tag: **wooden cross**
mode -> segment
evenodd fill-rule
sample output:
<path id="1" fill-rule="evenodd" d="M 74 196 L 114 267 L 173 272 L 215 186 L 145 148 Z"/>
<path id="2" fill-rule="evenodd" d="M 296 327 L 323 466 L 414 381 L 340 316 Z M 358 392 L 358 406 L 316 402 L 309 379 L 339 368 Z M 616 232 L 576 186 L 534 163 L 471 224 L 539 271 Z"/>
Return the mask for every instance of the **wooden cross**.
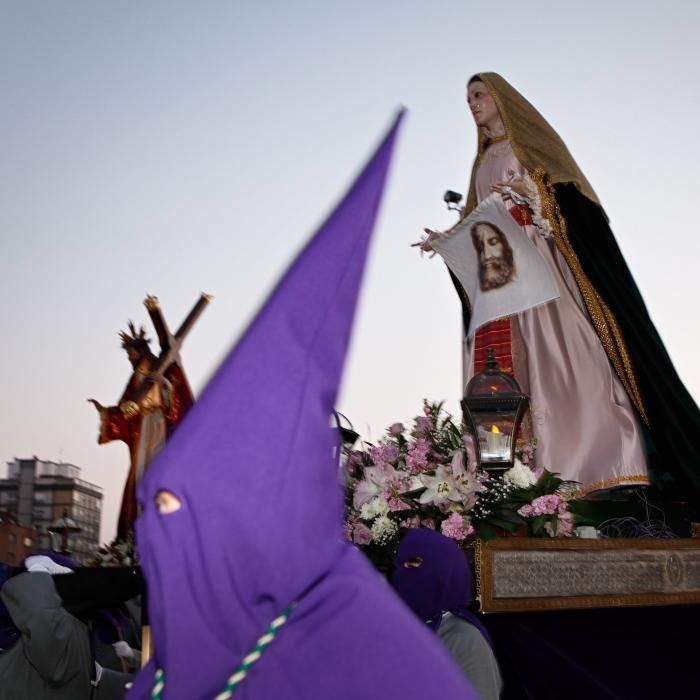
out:
<path id="1" fill-rule="evenodd" d="M 158 298 L 152 295 L 147 296 L 144 303 L 157 333 L 161 349 L 160 355 L 150 373 L 137 392 L 133 400 L 139 407 L 154 382 L 164 379 L 164 374 L 172 364 L 177 363 L 182 371 L 184 380 L 188 389 L 192 394 L 183 366 L 180 355 L 180 350 L 185 338 L 200 315 L 213 297 L 205 293 L 201 293 L 200 297 L 174 335 L 170 331 L 162 312 Z"/>

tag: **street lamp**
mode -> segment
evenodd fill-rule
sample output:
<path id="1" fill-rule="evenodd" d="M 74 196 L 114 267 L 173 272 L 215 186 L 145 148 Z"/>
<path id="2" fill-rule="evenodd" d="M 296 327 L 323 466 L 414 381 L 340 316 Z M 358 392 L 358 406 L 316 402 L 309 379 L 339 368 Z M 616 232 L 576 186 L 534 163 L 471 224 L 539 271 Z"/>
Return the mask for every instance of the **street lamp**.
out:
<path id="1" fill-rule="evenodd" d="M 54 535 L 61 535 L 61 547 L 60 552 L 63 554 L 68 554 L 68 535 L 83 531 L 82 530 L 73 519 L 69 517 L 67 509 L 64 509 L 63 514 L 60 518 L 56 518 L 48 528 L 48 531 Z"/>
<path id="2" fill-rule="evenodd" d="M 478 464 L 488 472 L 499 474 L 513 466 L 517 434 L 529 400 L 513 377 L 498 369 L 498 364 L 493 349 L 489 347 L 485 369 L 471 379 L 466 388 L 465 395 L 461 403 L 466 423 L 474 438 Z"/>

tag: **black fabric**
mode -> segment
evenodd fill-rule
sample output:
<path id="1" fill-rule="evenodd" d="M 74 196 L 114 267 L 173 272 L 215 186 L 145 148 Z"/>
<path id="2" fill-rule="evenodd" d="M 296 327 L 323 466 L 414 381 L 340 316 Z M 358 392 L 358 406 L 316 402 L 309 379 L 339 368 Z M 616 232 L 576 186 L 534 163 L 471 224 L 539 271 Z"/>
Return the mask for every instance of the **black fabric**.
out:
<path id="1" fill-rule="evenodd" d="M 647 311 L 646 307 L 602 210 L 581 194 L 573 184 L 555 185 L 556 198 L 567 225 L 570 241 L 588 278 L 615 316 L 625 339 L 648 415 L 653 444 L 650 448 L 650 466 L 659 479 L 657 483 L 662 489 L 669 474 L 674 478 L 678 495 L 690 500 L 696 515 L 700 507 L 700 461 L 696 442 L 700 434 L 700 411 L 678 376 L 661 339 Z M 674 487 L 667 483 L 667 490 Z"/>
<path id="2" fill-rule="evenodd" d="M 696 697 L 700 692 L 700 666 L 697 661 L 697 631 L 700 627 L 700 606 L 601 609 L 528 613 L 502 613 L 484 616 L 494 642 L 494 649 L 504 680 L 503 700 L 658 700 L 662 698 Z"/>
<path id="3" fill-rule="evenodd" d="M 143 588 L 143 579 L 139 568 L 115 567 L 106 567 L 102 568 L 76 568 L 73 574 L 58 575 L 52 576 L 56 589 L 63 602 L 65 609 L 74 616 L 83 619 L 93 616 L 100 610 L 118 606 L 139 595 Z"/>
<path id="4" fill-rule="evenodd" d="M 446 267 L 452 282 L 459 298 L 461 306 L 464 331 L 465 335 L 468 331 L 471 316 L 471 309 L 468 297 L 461 284 L 449 267 Z"/>

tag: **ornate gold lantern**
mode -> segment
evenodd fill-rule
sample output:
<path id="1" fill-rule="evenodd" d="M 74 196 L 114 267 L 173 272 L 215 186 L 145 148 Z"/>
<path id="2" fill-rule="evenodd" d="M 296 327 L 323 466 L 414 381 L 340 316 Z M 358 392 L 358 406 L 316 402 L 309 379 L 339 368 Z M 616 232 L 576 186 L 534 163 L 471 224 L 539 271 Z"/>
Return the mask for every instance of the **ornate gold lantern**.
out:
<path id="1" fill-rule="evenodd" d="M 529 401 L 528 397 L 522 392 L 518 383 L 512 376 L 500 370 L 492 348 L 489 348 L 485 369 L 471 379 L 466 388 L 465 395 L 461 403 L 466 424 L 474 439 L 478 464 L 489 472 L 501 473 L 513 466 L 515 446 L 519 428 Z"/>

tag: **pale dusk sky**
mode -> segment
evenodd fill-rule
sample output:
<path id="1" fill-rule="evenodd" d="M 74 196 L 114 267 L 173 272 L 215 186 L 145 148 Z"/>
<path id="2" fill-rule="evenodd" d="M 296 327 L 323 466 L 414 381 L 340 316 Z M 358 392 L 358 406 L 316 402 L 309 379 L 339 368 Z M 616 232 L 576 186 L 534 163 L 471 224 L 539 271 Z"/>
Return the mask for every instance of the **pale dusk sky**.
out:
<path id="1" fill-rule="evenodd" d="M 684 2 L 515 3 L 387 1 L 325 2 L 170 1 L 99 3 L 82 0 L 0 2 L 0 82 L 4 107 L 0 112 L 0 248 L 3 399 L 0 414 L 0 458 L 63 459 L 83 467 L 83 477 L 105 488 L 102 540 L 111 539 L 129 458 L 123 444 L 96 445 L 97 417 L 86 397 L 110 404 L 117 401 L 131 370 L 116 335 L 130 318 L 151 330 L 142 300 L 147 292 L 158 294 L 169 323 L 175 328 L 203 289 L 216 297 L 184 345 L 185 369 L 198 392 L 295 253 L 342 194 L 401 103 L 409 109 L 375 239 L 339 407 L 366 438 L 377 439 L 391 421 L 408 420 L 420 410 L 422 398 L 445 399 L 456 413 L 460 396 L 460 320 L 457 300 L 440 260 L 421 259 L 410 246 L 424 226 L 447 227 L 455 220 L 440 201 L 445 188 L 464 191 L 475 150 L 475 131 L 464 100 L 466 79 L 479 70 L 499 71 L 539 109 L 562 136 L 603 202 L 621 247 L 680 374 L 697 400 L 700 396 L 699 323 L 695 305 L 700 289 L 696 188 L 700 146 L 694 136 L 700 114 L 697 40 L 700 6 Z"/>

